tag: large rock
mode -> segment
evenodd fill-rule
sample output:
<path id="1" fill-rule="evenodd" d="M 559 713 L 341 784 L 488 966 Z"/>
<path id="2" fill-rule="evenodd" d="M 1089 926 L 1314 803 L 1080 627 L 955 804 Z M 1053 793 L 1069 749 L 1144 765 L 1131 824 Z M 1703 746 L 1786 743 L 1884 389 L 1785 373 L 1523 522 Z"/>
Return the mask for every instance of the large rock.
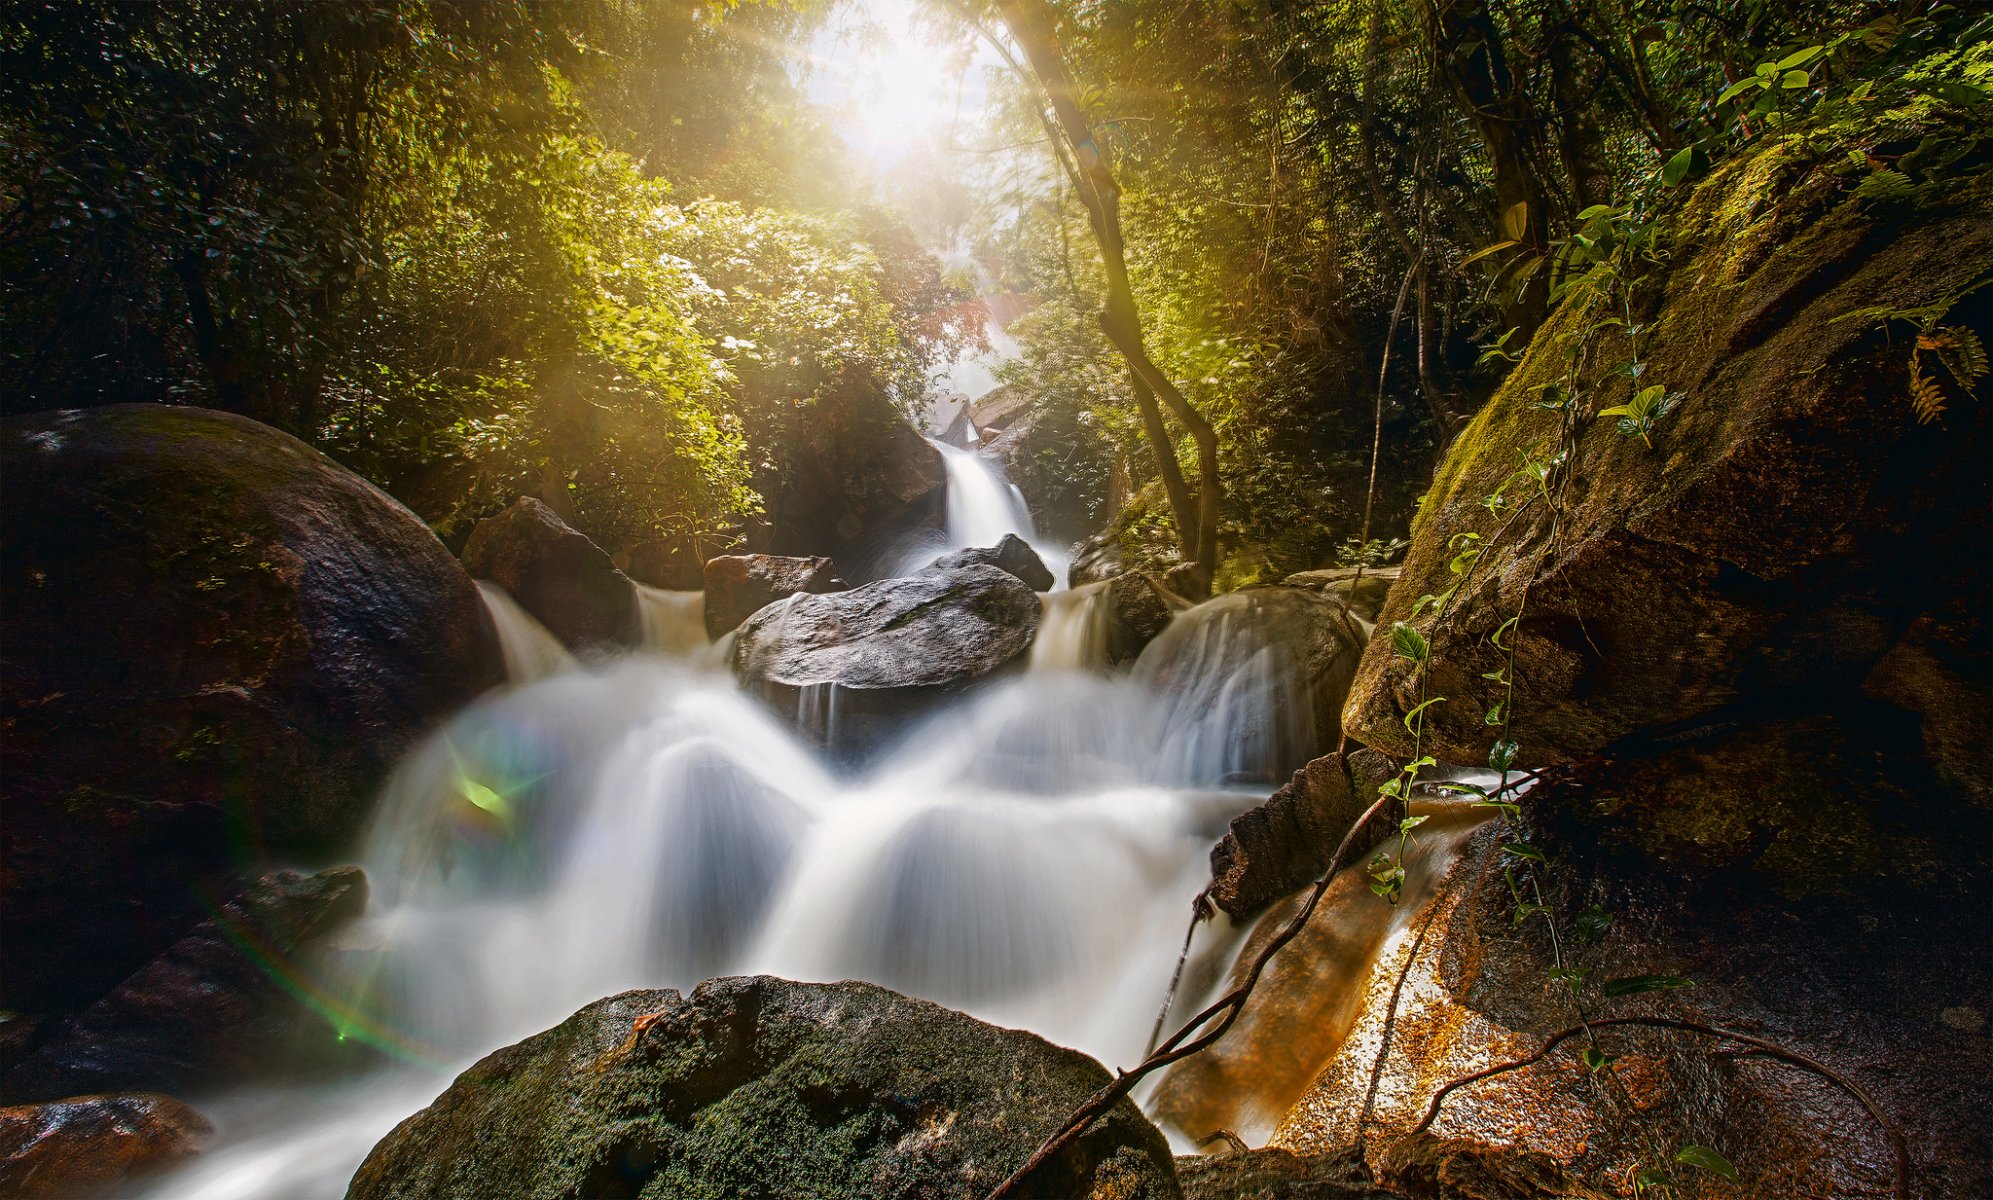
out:
<path id="1" fill-rule="evenodd" d="M 90 1000 L 157 954 L 271 858 L 324 859 L 356 835 L 390 766 L 418 735 L 502 676 L 495 639 L 472 581 L 412 512 L 296 439 L 239 417 L 196 409 L 134 405 L 22 416 L 0 423 L 0 465 L 9 509 L 0 529 L 0 591 L 7 599 L 0 644 L 0 1007 L 31 1010 Z"/>
<path id="2" fill-rule="evenodd" d="M 1174 774 L 1191 782 L 1251 781 L 1276 782 L 1338 743 L 1338 717 L 1362 643 L 1363 629 L 1326 597 L 1299 589 L 1274 586 L 1240 589 L 1178 614 L 1142 653 L 1133 673 L 1165 699 Z"/>
<path id="3" fill-rule="evenodd" d="M 185 1093 L 267 1075 L 312 1059 L 304 1040 L 315 1029 L 326 1047 L 334 1044 L 330 1029 L 280 982 L 283 974 L 301 971 L 301 952 L 314 941 L 363 913 L 366 903 L 366 881 L 359 868 L 343 866 L 309 876 L 292 870 L 272 871 L 98 1001 L 75 1014 L 45 1021 L 33 1034 L 33 1048 L 0 1077 L 0 1100 L 11 1102 L 44 1100 L 90 1092 L 155 1090 Z"/>
<path id="4" fill-rule="evenodd" d="M 760 977 L 709 980 L 687 999 L 672 991 L 633 991 L 594 1003 L 555 1028 L 491 1055 L 464 1073 L 431 1107 L 402 1123 L 373 1150 L 354 1178 L 348 1200 L 483 1200 L 487 1197 L 903 1196 L 981 1198 L 1019 1166 L 1071 1110 L 1110 1079 L 1105 1069 L 1078 1053 L 868 984 L 805 984 Z M 1019 1195 L 1064 1200 L 1179 1196 L 1167 1145 L 1131 1102 L 1124 1101 L 1089 1133 L 1030 1179 Z"/>
<path id="5" fill-rule="evenodd" d="M 1352 614 L 1367 622 L 1375 622 L 1388 593 L 1400 574 L 1400 568 L 1394 567 L 1365 568 L 1360 572 L 1354 567 L 1332 568 L 1302 572 L 1287 576 L 1281 582 L 1286 586 L 1300 587 L 1319 592 L 1341 604 L 1347 603 Z"/>
<path id="6" fill-rule="evenodd" d="M 931 565 L 935 568 L 947 570 L 976 565 L 994 566 L 1020 579 L 1035 591 L 1044 592 L 1051 590 L 1055 582 L 1053 575 L 1030 545 L 1015 534 L 1007 534 L 993 547 L 973 547 L 954 551 L 935 560 Z"/>
<path id="7" fill-rule="evenodd" d="M 1419 598 L 1453 586 L 1451 538 L 1475 532 L 1491 547 L 1453 600 L 1425 694 L 1449 698 L 1426 713 L 1427 750 L 1444 760 L 1482 762 L 1496 733 L 1481 718 L 1498 697 L 1501 652 L 1488 637 L 1529 602 L 1517 636 L 1521 766 L 1590 757 L 1634 732 L 1766 704 L 1824 703 L 1857 690 L 1920 614 L 1934 613 L 1962 591 L 1985 613 L 1984 570 L 1989 557 L 1989 405 L 1956 402 L 1940 421 L 1920 425 L 1906 390 L 1909 345 L 1860 311 L 1944 304 L 1993 267 L 1993 176 L 1978 171 L 1932 187 L 1913 204 L 1879 206 L 1839 190 L 1811 152 L 1774 141 L 1716 170 L 1670 225 L 1673 245 L 1657 312 L 1642 317 L 1641 381 L 1681 395 L 1651 433 L 1652 449 L 1590 415 L 1628 398 L 1628 382 L 1609 373 L 1631 355 L 1620 329 L 1595 328 L 1582 290 L 1537 335 L 1526 358 L 1454 444 L 1418 514 L 1409 555 L 1381 619 L 1408 620 Z M 1583 336 L 1597 372 L 1583 381 L 1584 424 L 1553 545 L 1545 503 L 1491 514 L 1482 503 L 1516 472 L 1518 451 L 1555 439 L 1559 416 L 1538 406 L 1544 385 L 1561 380 L 1568 346 Z M 1403 752 L 1411 739 L 1400 720 L 1420 695 L 1408 664 L 1380 637 L 1365 657 L 1345 718 L 1353 737 Z M 1993 337 L 1986 304 L 1965 300 L 1950 317 Z M 1969 707 L 1988 691 L 1983 673 L 1960 693 Z"/>
<path id="8" fill-rule="evenodd" d="M 571 649 L 635 645 L 641 640 L 641 623 L 634 584 L 599 546 L 561 520 L 551 508 L 537 499 L 523 496 L 501 513 L 477 523 L 462 553 L 463 566 L 472 576 L 498 584 L 524 609 Z"/>
<path id="9" fill-rule="evenodd" d="M 941 453 L 915 430 L 885 396 L 868 394 L 832 397 L 795 412 L 793 426 L 785 437 L 787 469 L 778 477 L 761 481 L 771 532 L 767 550 L 780 554 L 830 553 L 843 565 L 868 563 L 892 542 L 914 529 L 941 525 L 946 477 Z"/>
<path id="10" fill-rule="evenodd" d="M 1115 665 L 1133 661 L 1166 628 L 1177 612 L 1189 606 L 1189 602 L 1168 591 L 1150 574 L 1140 571 L 1125 571 L 1106 580 L 1108 613 L 1105 651 L 1108 664 Z"/>
<path id="11" fill-rule="evenodd" d="M 125 1192 L 144 1176 L 199 1152 L 211 1138 L 214 1128 L 198 1112 L 169 1096 L 151 1094 L 83 1095 L 48 1104 L 0 1108 L 0 1193 L 14 1200 L 78 1200 L 112 1191 Z"/>
<path id="12" fill-rule="evenodd" d="M 715 639 L 731 631 L 766 605 L 797 593 L 820 594 L 847 589 L 848 585 L 838 578 L 831 559 L 818 556 L 809 557 L 749 554 L 718 556 L 705 562 L 703 584 L 705 593 L 704 617 L 708 634 Z"/>
<path id="13" fill-rule="evenodd" d="M 993 566 L 977 565 L 955 570 L 928 569 L 913 576 L 881 580 L 846 592 L 817 595 L 800 593 L 758 612 L 740 628 L 732 662 L 738 678 L 781 711 L 795 713 L 806 730 L 826 743 L 857 751 L 870 747 L 902 721 L 1015 664 L 1021 667 L 1040 621 L 1039 597 L 1019 579 Z"/>
<path id="14" fill-rule="evenodd" d="M 1075 546 L 1071 564 L 1068 569 L 1068 584 L 1076 587 L 1113 578 L 1129 570 L 1128 556 L 1114 529 L 1086 538 Z"/>
<path id="15" fill-rule="evenodd" d="M 1274 901 L 1310 884 L 1329 871 L 1336 848 L 1378 797 L 1377 786 L 1397 775 L 1397 765 L 1375 750 L 1361 750 L 1348 755 L 1334 753 L 1310 761 L 1267 800 L 1233 819 L 1225 836 L 1210 852 L 1213 881 L 1207 894 L 1214 905 L 1236 918 L 1253 915 Z M 1344 860 L 1334 864 L 1338 870 L 1360 860 L 1371 847 L 1395 830 L 1402 812 L 1388 805 L 1369 820 L 1352 841 Z"/>

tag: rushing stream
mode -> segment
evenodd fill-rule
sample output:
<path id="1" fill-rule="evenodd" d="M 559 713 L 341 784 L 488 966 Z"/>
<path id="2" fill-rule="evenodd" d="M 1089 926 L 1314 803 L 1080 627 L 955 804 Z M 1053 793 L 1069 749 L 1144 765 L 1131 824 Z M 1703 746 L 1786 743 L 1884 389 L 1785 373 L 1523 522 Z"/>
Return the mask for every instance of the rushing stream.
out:
<path id="1" fill-rule="evenodd" d="M 485 589 L 516 684 L 479 702 L 405 759 L 388 786 L 362 855 L 374 891 L 369 915 L 300 972 L 340 1035 L 381 1049 L 385 1065 L 349 1083 L 242 1091 L 206 1102 L 222 1134 L 215 1148 L 160 1184 L 153 1196 L 213 1199 L 336 1196 L 371 1145 L 480 1055 L 557 1022 L 593 999 L 637 986 L 688 987 L 715 974 L 768 973 L 806 981 L 863 978 L 1034 1032 L 1121 1066 L 1138 1059 L 1175 963 L 1191 901 L 1208 880 L 1207 852 L 1230 818 L 1267 792 L 1222 786 L 1238 770 L 1237 747 L 1298 703 L 1291 672 L 1269 669 L 1265 649 L 1230 657 L 1212 643 L 1230 628 L 1223 600 L 1177 617 L 1197 636 L 1159 638 L 1130 674 L 1093 672 L 1102 594 L 1098 587 L 1052 596 L 1031 669 L 931 718 L 858 774 L 840 773 L 731 680 L 706 649 L 697 593 L 644 592 L 648 651 L 582 667 L 497 589 Z M 950 452 L 951 480 L 950 542 L 979 545 L 1030 527 L 1007 484 L 973 454 Z M 1174 701 L 1149 681 L 1170 678 Z M 1182 696 L 1224 698 L 1187 707 Z"/>

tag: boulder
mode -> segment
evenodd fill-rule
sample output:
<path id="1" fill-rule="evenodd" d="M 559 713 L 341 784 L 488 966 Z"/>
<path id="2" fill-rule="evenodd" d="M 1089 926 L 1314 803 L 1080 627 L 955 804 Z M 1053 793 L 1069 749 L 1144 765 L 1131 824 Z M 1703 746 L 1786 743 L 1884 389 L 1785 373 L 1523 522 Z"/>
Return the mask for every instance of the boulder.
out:
<path id="1" fill-rule="evenodd" d="M 784 472 L 756 483 L 765 498 L 770 534 L 765 550 L 782 555 L 829 552 L 842 564 L 869 562 L 886 546 L 914 529 L 940 526 L 943 516 L 946 476 L 940 452 L 912 426 L 886 396 L 870 393 L 828 397 L 795 412 L 795 423 L 781 441 L 789 449 Z"/>
<path id="2" fill-rule="evenodd" d="M 402 1123 L 375 1147 L 353 1179 L 348 1200 L 424 1200 L 598 1196 L 900 1196 L 981 1198 L 1021 1164 L 1070 1111 L 1110 1079 L 1098 1063 L 1025 1032 L 1001 1028 L 864 983 L 810 984 L 756 977 L 709 980 L 686 998 L 674 991 L 632 991 L 594 1003 L 553 1029 L 496 1052 L 462 1074 L 433 1105 Z M 1017 1194 L 1066 1200 L 1179 1196 L 1167 1144 L 1130 1101 L 1123 1101 L 1066 1152 L 1041 1168 Z"/>
<path id="3" fill-rule="evenodd" d="M 1337 1154 L 1303 1156 L 1275 1148 L 1229 1150 L 1203 1156 L 1177 1158 L 1178 1178 L 1186 1200 L 1395 1200 L 1398 1193 L 1386 1191 L 1369 1182 L 1361 1158 Z"/>
<path id="4" fill-rule="evenodd" d="M 478 522 L 463 550 L 462 563 L 471 576 L 499 585 L 526 611 L 571 649 L 636 645 L 642 640 L 635 586 L 603 550 L 537 499 L 523 496 L 501 513 Z"/>
<path id="5" fill-rule="evenodd" d="M 708 634 L 715 639 L 729 632 L 766 605 L 797 593 L 822 594 L 846 589 L 848 585 L 837 577 L 831 558 L 747 554 L 719 556 L 708 560 L 704 566 L 705 621 Z"/>
<path id="6" fill-rule="evenodd" d="M 0 628 L 0 934 L 0 1007 L 34 1011 L 92 1000 L 165 948 L 272 858 L 325 861 L 356 836 L 391 765 L 420 734 L 503 676 L 494 634 L 472 581 L 418 518 L 376 488 L 290 436 L 235 415 L 156 404 L 16 416 L 0 423 L 0 465 L 9 511 L 0 529 L 0 588 L 8 609 Z"/>
<path id="7" fill-rule="evenodd" d="M 1158 636 L 1180 610 L 1189 607 L 1189 602 L 1169 592 L 1149 573 L 1138 571 L 1124 571 L 1105 581 L 1109 611 L 1106 635 L 1106 657 L 1111 666 L 1135 660 L 1146 646 Z"/>
<path id="8" fill-rule="evenodd" d="M 308 1059 L 302 1040 L 314 1029 L 326 1033 L 324 1044 L 334 1041 L 322 1021 L 284 987 L 279 978 L 299 971 L 301 952 L 315 940 L 362 914 L 366 905 L 366 878 L 357 867 L 342 867 L 311 875 L 285 869 L 271 872 L 99 1000 L 75 1014 L 46 1020 L 32 1037 L 33 1048 L 0 1077 L 0 1100 L 35 1101 L 82 1093 L 133 1090 L 198 1091 L 270 1074 Z"/>
<path id="9" fill-rule="evenodd" d="M 1076 587 L 1113 578 L 1129 570 L 1128 555 L 1115 531 L 1111 530 L 1089 537 L 1075 546 L 1071 564 L 1068 569 L 1068 585 Z"/>
<path id="10" fill-rule="evenodd" d="M 1362 643 L 1362 627 L 1344 618 L 1339 604 L 1301 589 L 1274 586 L 1241 589 L 1179 613 L 1142 653 L 1133 672 L 1164 698 L 1170 730 L 1168 740 L 1174 777 L 1190 782 L 1277 781 L 1338 743 L 1338 716 Z"/>
<path id="11" fill-rule="evenodd" d="M 1377 800 L 1377 785 L 1397 775 L 1397 765 L 1375 750 L 1362 750 L 1349 755 L 1334 753 L 1310 761 L 1267 800 L 1233 819 L 1224 838 L 1211 850 L 1212 883 L 1207 894 L 1214 905 L 1236 918 L 1253 915 L 1274 901 L 1314 882 L 1330 869 L 1332 855 L 1358 819 Z M 1337 869 L 1358 861 L 1397 827 L 1401 812 L 1389 805 L 1365 824 Z"/>
<path id="12" fill-rule="evenodd" d="M 1364 568 L 1360 577 L 1355 567 L 1340 567 L 1296 573 L 1282 580 L 1282 585 L 1304 588 L 1324 594 L 1339 604 L 1347 603 L 1352 614 L 1367 622 L 1375 622 L 1390 588 L 1400 575 L 1399 567 Z"/>
<path id="13" fill-rule="evenodd" d="M 1054 577 L 1031 546 L 1015 534 L 1006 534 L 995 547 L 969 548 L 958 550 L 936 559 L 931 566 L 937 569 L 950 570 L 979 564 L 993 566 L 1016 577 L 1038 592 L 1050 591 L 1055 583 Z"/>
<path id="14" fill-rule="evenodd" d="M 847 591 L 820 595 L 801 593 L 759 611 L 740 628 L 732 655 L 737 678 L 825 744 L 857 752 L 873 747 L 904 720 L 1025 659 L 1040 621 L 1040 598 L 1019 579 L 993 566 L 976 565 L 954 570 L 927 569 L 912 576 L 881 580 Z"/>
<path id="15" fill-rule="evenodd" d="M 214 1131 L 208 1120 L 184 1103 L 162 1094 L 83 1095 L 47 1104 L 0 1108 L 0 1193 L 16 1200 L 77 1200 L 111 1191 L 125 1192 L 143 1176 L 201 1151 Z"/>
<path id="16" fill-rule="evenodd" d="M 1629 381 L 1613 372 L 1630 354 L 1623 329 L 1598 327 L 1582 290 L 1536 336 L 1525 359 L 1453 445 L 1417 515 L 1408 559 L 1381 615 L 1384 622 L 1409 620 L 1420 598 L 1458 583 L 1450 540 L 1473 532 L 1491 547 L 1454 596 L 1443 632 L 1419 617 L 1436 649 L 1427 695 L 1449 697 L 1426 713 L 1426 750 L 1444 760 L 1482 763 L 1497 732 L 1481 720 L 1503 688 L 1490 678 L 1503 656 L 1488 637 L 1529 602 L 1515 637 L 1522 767 L 1586 758 L 1636 732 L 1767 705 L 1826 702 L 1857 690 L 1916 621 L 1962 593 L 1983 614 L 1989 540 L 1989 405 L 1958 402 L 1940 420 L 1921 424 L 1905 388 L 1909 350 L 1896 326 L 1862 313 L 1949 304 L 1993 265 L 1993 175 L 1976 171 L 1935 184 L 1914 205 L 1878 206 L 1838 188 L 1816 152 L 1776 138 L 1715 170 L 1670 222 L 1670 265 L 1642 317 L 1641 382 L 1680 396 L 1646 438 L 1621 436 L 1595 412 L 1628 399 Z M 1537 405 L 1545 385 L 1562 381 L 1567 347 L 1582 337 L 1599 372 L 1581 381 L 1582 425 L 1553 547 L 1546 504 L 1490 514 L 1483 502 L 1515 473 L 1518 450 L 1554 438 L 1560 416 Z M 1419 696 L 1409 665 L 1380 637 L 1365 657 L 1345 717 L 1353 737 L 1403 752 L 1411 737 L 1400 721 Z M 1949 319 L 1993 336 L 1984 303 L 1961 302 Z M 1984 673 L 1956 694 L 1980 705 L 1989 684 Z M 1516 547 L 1552 547 L 1539 565 L 1520 561 Z"/>

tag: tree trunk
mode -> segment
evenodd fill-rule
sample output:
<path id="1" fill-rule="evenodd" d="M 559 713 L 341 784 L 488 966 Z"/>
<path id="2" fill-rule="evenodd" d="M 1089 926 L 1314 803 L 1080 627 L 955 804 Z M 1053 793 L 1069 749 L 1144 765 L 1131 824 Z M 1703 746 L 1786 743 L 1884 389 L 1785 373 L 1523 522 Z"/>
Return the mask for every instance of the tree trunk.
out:
<path id="1" fill-rule="evenodd" d="M 997 9 L 1051 103 L 1059 136 L 1070 156 L 1066 161 L 1101 252 L 1108 291 L 1100 326 L 1127 362 L 1134 378 L 1137 402 L 1143 409 L 1145 432 L 1158 461 L 1186 557 L 1199 568 L 1199 590 L 1208 591 L 1216 567 L 1218 522 L 1223 503 L 1215 429 L 1147 354 L 1125 258 L 1125 246 L 1119 215 L 1119 188 L 1078 100 L 1076 89 L 1057 44 L 1051 14 L 1044 0 L 997 0 Z M 1157 399 L 1188 433 L 1198 448 L 1199 494 L 1193 505 L 1160 413 L 1151 418 Z"/>

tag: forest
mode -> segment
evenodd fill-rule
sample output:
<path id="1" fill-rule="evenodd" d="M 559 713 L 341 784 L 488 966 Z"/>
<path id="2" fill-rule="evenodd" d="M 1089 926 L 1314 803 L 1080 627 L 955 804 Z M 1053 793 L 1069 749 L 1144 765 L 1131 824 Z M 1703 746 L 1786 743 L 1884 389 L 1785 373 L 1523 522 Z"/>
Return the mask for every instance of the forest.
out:
<path id="1" fill-rule="evenodd" d="M 1993 13 L 1960 0 L 11 0 L 0 5 L 0 1195 L 32 1198 L 909 1197 L 1235 1200 L 1993 1197 L 1993 417 Z"/>

